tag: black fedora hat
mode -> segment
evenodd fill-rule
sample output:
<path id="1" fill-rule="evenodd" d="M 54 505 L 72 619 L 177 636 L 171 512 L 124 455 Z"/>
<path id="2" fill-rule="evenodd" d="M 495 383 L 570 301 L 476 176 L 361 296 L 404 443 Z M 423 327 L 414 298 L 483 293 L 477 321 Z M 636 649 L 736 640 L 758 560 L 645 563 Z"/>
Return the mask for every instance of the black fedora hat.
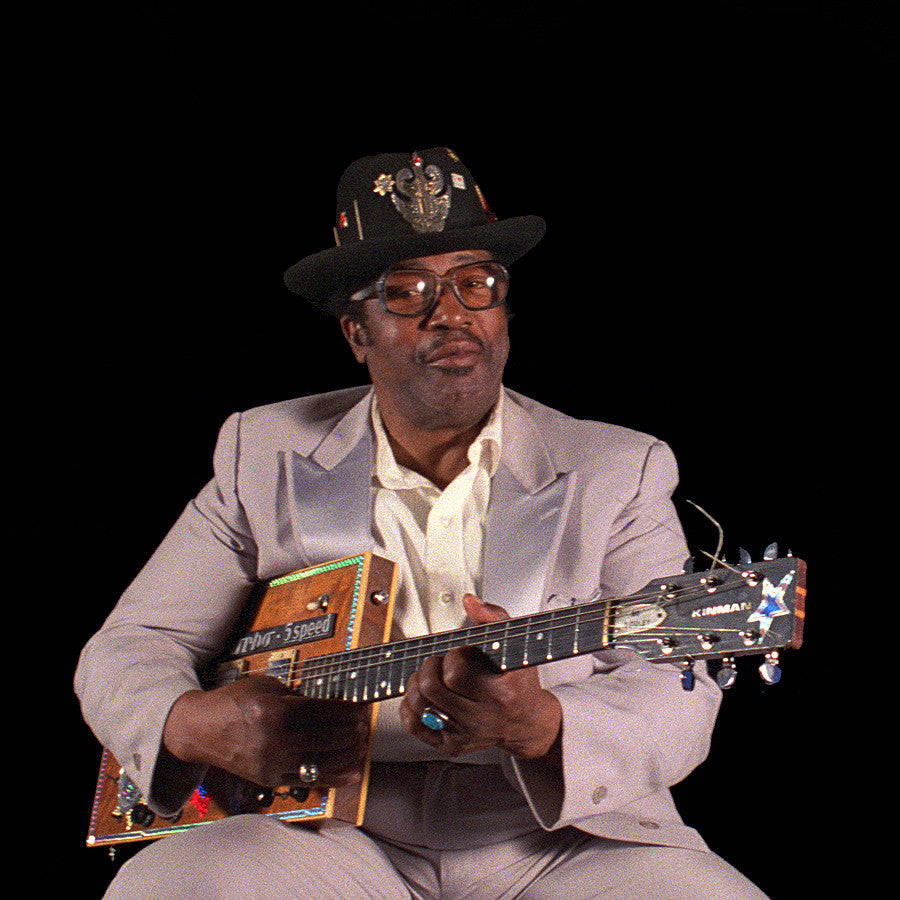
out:
<path id="1" fill-rule="evenodd" d="M 335 246 L 303 258 L 283 274 L 288 288 L 321 308 L 332 309 L 334 303 L 375 281 L 385 268 L 404 259 L 466 249 L 489 249 L 502 264 L 510 264 L 531 250 L 542 239 L 546 225 L 540 217 L 530 215 L 500 220 L 492 213 L 469 170 L 452 150 L 443 147 L 408 153 L 388 153 L 365 157 L 348 165 L 339 182 L 334 230 Z"/>

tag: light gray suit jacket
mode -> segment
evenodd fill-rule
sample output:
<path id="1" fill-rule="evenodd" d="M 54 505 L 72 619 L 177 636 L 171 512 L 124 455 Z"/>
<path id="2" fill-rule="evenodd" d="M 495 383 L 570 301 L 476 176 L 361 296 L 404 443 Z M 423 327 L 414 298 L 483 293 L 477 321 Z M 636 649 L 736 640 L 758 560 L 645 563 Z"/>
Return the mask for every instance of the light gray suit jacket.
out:
<path id="1" fill-rule="evenodd" d="M 171 814 L 184 804 L 204 773 L 194 766 L 170 766 L 159 753 L 163 726 L 171 705 L 183 692 L 198 687 L 196 669 L 222 648 L 253 585 L 289 571 L 373 549 L 372 508 L 373 437 L 370 422 L 371 388 L 361 387 L 274 404 L 231 416 L 222 427 L 214 457 L 214 476 L 185 511 L 82 654 L 75 680 L 85 719 L 161 814 Z M 501 463 L 492 482 L 485 541 L 483 599 L 518 615 L 592 596 L 600 587 L 608 596 L 636 592 L 653 578 L 680 572 L 688 553 L 670 496 L 678 480 L 674 457 L 666 445 L 649 436 L 613 425 L 577 420 L 507 390 Z M 570 826 L 611 839 L 705 849 L 701 836 L 682 823 L 668 791 L 706 757 L 720 697 L 717 686 L 700 670 L 695 691 L 683 691 L 676 667 L 649 663 L 630 651 L 616 650 L 541 666 L 541 681 L 563 704 L 564 785 L 549 778 L 540 766 L 503 757 L 502 771 L 526 799 L 537 822 L 546 830 Z"/>

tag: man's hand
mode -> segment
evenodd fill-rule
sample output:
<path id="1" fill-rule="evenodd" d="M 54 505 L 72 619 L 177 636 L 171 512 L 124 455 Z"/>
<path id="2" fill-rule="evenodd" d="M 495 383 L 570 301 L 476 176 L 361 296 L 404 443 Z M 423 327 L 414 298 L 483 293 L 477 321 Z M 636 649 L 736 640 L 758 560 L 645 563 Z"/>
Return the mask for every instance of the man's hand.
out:
<path id="1" fill-rule="evenodd" d="M 429 657 L 408 682 L 400 713 L 401 721 L 408 732 L 448 755 L 456 756 L 491 747 L 500 747 L 520 759 L 547 759 L 558 763 L 563 711 L 556 696 L 540 687 L 537 670 L 527 668 L 498 674 L 476 648 L 453 649 L 442 657 Z M 473 595 L 467 593 L 462 600 L 471 621 L 480 624 L 508 619 L 506 612 L 499 607 L 485 604 Z M 451 718 L 448 724 L 442 731 L 433 731 L 421 723 L 421 714 L 427 706 L 433 706 Z"/>
<path id="2" fill-rule="evenodd" d="M 255 675 L 208 691 L 189 691 L 177 700 L 170 711 L 164 730 L 164 747 L 175 757 L 185 762 L 215 766 L 262 786 L 297 783 L 300 763 L 314 758 L 320 768 L 316 786 L 336 787 L 357 782 L 361 779 L 369 732 L 369 708 L 360 704 L 304 698 L 273 677 Z"/>

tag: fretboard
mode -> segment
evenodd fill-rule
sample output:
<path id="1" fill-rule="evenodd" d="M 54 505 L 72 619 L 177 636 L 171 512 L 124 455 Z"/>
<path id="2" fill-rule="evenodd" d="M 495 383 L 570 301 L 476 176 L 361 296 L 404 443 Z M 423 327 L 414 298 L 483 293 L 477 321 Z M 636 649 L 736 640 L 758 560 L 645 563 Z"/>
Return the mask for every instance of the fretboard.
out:
<path id="1" fill-rule="evenodd" d="M 402 695 L 408 680 L 420 667 L 425 658 L 444 654 L 452 649 L 467 646 L 479 649 L 499 671 L 513 670 L 590 653 L 609 645 L 608 629 L 611 601 L 602 600 L 503 621 L 480 625 L 310 658 L 304 663 L 298 684 L 300 691 L 308 697 L 366 702 Z"/>

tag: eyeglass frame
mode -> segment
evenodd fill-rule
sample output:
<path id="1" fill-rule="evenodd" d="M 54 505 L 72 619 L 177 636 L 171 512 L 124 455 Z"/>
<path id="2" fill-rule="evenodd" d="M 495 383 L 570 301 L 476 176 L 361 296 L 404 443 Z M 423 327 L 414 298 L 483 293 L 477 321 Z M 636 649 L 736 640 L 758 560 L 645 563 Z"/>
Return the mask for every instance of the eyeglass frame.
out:
<path id="1" fill-rule="evenodd" d="M 508 293 L 500 300 L 485 306 L 470 307 L 462 297 L 451 275 L 458 270 L 466 267 L 487 264 L 499 268 L 503 274 L 508 289 L 510 281 L 509 271 L 495 259 L 466 261 L 450 268 L 442 277 L 428 269 L 405 269 L 401 268 L 385 270 L 376 282 L 353 294 L 349 299 L 354 302 L 365 300 L 374 295 L 378 298 L 385 312 L 402 317 L 412 317 L 430 315 L 436 306 L 444 286 L 448 284 L 454 296 L 466 310 L 479 311 L 496 308 L 505 304 Z M 428 305 L 414 313 L 400 313 L 388 308 L 384 295 L 384 289 L 388 277 L 399 272 L 421 273 L 435 277 L 436 284 L 433 298 Z"/>

